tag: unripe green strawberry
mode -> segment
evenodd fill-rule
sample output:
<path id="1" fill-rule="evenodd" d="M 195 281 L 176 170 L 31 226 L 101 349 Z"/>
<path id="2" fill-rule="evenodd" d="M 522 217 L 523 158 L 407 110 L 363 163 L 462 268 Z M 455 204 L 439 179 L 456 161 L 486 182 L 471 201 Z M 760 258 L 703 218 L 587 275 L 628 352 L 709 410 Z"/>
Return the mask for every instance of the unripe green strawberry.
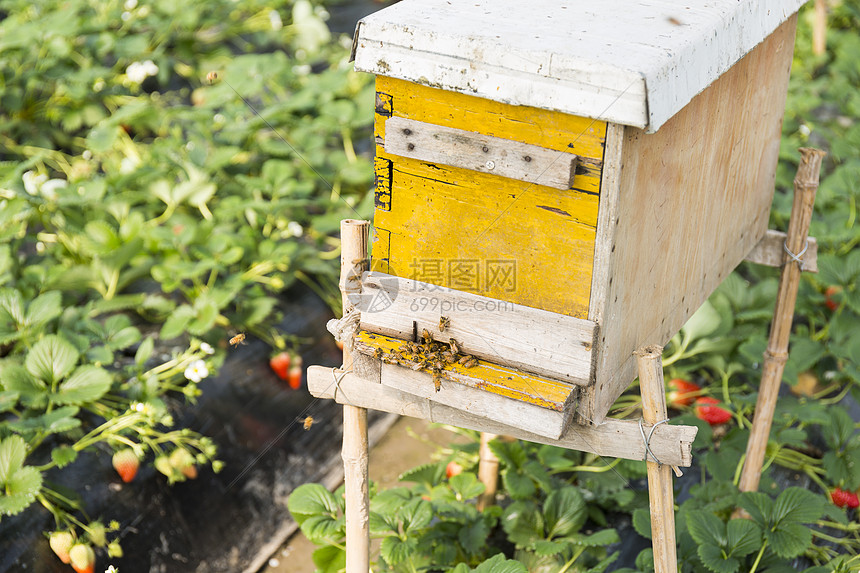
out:
<path id="1" fill-rule="evenodd" d="M 67 531 L 56 531 L 50 534 L 49 544 L 51 548 L 60 559 L 64 563 L 68 564 L 70 560 L 69 552 L 74 543 L 73 535 Z"/>
<path id="2" fill-rule="evenodd" d="M 112 462 L 113 466 L 123 481 L 127 483 L 133 480 L 139 468 L 139 460 L 134 451 L 130 447 L 117 452 L 113 455 Z"/>
<path id="3" fill-rule="evenodd" d="M 93 573 L 95 565 L 95 555 L 93 550 L 89 545 L 81 544 L 80 543 L 73 546 L 69 552 L 70 560 L 70 564 L 77 573 Z"/>

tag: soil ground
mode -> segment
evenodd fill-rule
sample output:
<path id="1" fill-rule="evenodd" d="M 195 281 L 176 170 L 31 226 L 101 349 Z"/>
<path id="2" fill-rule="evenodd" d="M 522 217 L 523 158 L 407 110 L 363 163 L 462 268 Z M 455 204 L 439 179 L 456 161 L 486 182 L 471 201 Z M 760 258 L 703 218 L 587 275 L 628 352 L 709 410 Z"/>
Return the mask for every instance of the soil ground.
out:
<path id="1" fill-rule="evenodd" d="M 440 447 L 464 439 L 442 427 L 431 425 L 428 421 L 402 416 L 370 452 L 369 475 L 371 480 L 377 483 L 380 489 L 387 489 L 397 484 L 399 475 L 406 470 L 431 461 L 433 455 Z M 259 573 L 312 573 L 315 569 L 312 559 L 312 553 L 317 547 L 310 543 L 298 530 L 271 558 L 268 565 L 261 569 Z"/>

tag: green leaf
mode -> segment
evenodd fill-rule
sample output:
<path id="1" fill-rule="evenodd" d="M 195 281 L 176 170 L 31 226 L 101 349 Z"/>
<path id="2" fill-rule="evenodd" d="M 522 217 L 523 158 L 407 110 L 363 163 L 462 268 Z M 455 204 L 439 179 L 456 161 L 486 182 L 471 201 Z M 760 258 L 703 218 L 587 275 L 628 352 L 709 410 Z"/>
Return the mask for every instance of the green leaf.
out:
<path id="1" fill-rule="evenodd" d="M 609 528 L 601 530 L 589 535 L 578 534 L 569 538 L 571 542 L 577 545 L 583 545 L 587 547 L 604 547 L 621 540 L 618 535 L 618 532 L 614 529 Z"/>
<path id="2" fill-rule="evenodd" d="M 480 517 L 471 523 L 463 526 L 458 533 L 458 538 L 460 543 L 467 552 L 473 555 L 477 554 L 487 545 L 487 538 L 491 530 L 482 517 Z"/>
<path id="3" fill-rule="evenodd" d="M 300 527 L 303 534 L 314 544 L 337 543 L 341 541 L 345 534 L 345 527 L 343 519 L 335 519 L 327 514 L 318 514 L 309 517 L 303 521 Z"/>
<path id="4" fill-rule="evenodd" d="M 842 407 L 829 408 L 829 423 L 823 427 L 824 437 L 829 447 L 834 450 L 838 450 L 843 448 L 854 434 L 854 422 L 846 411 Z"/>
<path id="5" fill-rule="evenodd" d="M 36 343 L 28 354 L 25 360 L 25 366 L 32 375 L 50 384 L 57 382 L 68 374 L 79 358 L 79 353 L 70 343 L 56 335 L 49 335 Z"/>
<path id="6" fill-rule="evenodd" d="M 27 447 L 24 439 L 16 435 L 12 435 L 1 441 L 0 442 L 0 485 L 6 484 L 8 479 L 22 467 L 27 454 Z"/>
<path id="7" fill-rule="evenodd" d="M 738 498 L 738 503 L 760 527 L 765 528 L 769 526 L 773 509 L 773 502 L 770 497 L 761 492 L 742 492 Z"/>
<path id="8" fill-rule="evenodd" d="M 66 445 L 62 445 L 51 450 L 51 457 L 54 463 L 60 468 L 64 467 L 69 464 L 75 461 L 77 457 L 77 451 L 70 446 Z"/>
<path id="9" fill-rule="evenodd" d="M 705 301 L 701 307 L 691 316 L 682 328 L 684 335 L 684 339 L 690 341 L 705 337 L 717 330 L 719 328 L 721 319 L 720 315 L 709 301 Z"/>
<path id="10" fill-rule="evenodd" d="M 529 547 L 535 542 L 545 538 L 543 518 L 532 501 L 515 501 L 506 508 L 502 516 L 502 525 L 510 540 L 520 547 Z"/>
<path id="11" fill-rule="evenodd" d="M 770 544 L 771 549 L 779 556 L 785 558 L 792 558 L 800 555 L 806 551 L 812 542 L 812 533 L 810 528 L 804 525 L 797 523 L 788 523 L 784 524 L 780 524 L 776 530 L 765 530 L 764 533 Z"/>
<path id="12" fill-rule="evenodd" d="M 24 402 L 32 402 L 46 392 L 46 385 L 41 381 L 36 379 L 22 366 L 13 362 L 7 362 L 0 366 L 0 384 L 8 391 L 17 393 Z"/>
<path id="13" fill-rule="evenodd" d="M 337 513 L 338 506 L 333 494 L 320 484 L 313 483 L 309 484 L 303 484 L 294 490 L 288 499 L 288 509 L 294 516 L 299 515 L 305 515 L 328 514 L 333 515 Z"/>
<path id="14" fill-rule="evenodd" d="M 512 499 L 518 500 L 531 498 L 535 493 L 535 487 L 533 482 L 530 477 L 521 471 L 513 468 L 509 468 L 502 473 L 502 480 L 504 485 Z"/>
<path id="15" fill-rule="evenodd" d="M 773 522 L 780 527 L 787 523 L 811 523 L 820 517 L 825 502 L 822 496 L 817 495 L 808 490 L 797 487 L 789 487 L 780 493 L 775 502 L 773 510 Z"/>
<path id="16" fill-rule="evenodd" d="M 154 347 L 154 336 L 149 336 L 142 341 L 135 354 L 135 363 L 142 368 L 152 355 Z"/>
<path id="17" fill-rule="evenodd" d="M 19 392 L 11 391 L 0 391 L 0 413 L 7 411 L 13 408 L 17 403 L 20 395 Z"/>
<path id="18" fill-rule="evenodd" d="M 399 526 L 397 520 L 392 516 L 383 515 L 372 510 L 369 514 L 369 528 L 371 533 L 380 535 L 393 534 L 399 534 Z"/>
<path id="19" fill-rule="evenodd" d="M 32 432 L 43 432 L 49 434 L 65 432 L 81 425 L 81 421 L 73 416 L 78 414 L 79 408 L 75 406 L 66 406 L 42 415 L 9 422 L 9 427 L 16 431 L 21 433 Z"/>
<path id="20" fill-rule="evenodd" d="M 719 546 L 708 543 L 703 544 L 699 544 L 697 548 L 697 552 L 703 564 L 711 571 L 715 573 L 735 573 L 740 566 L 739 560 L 734 557 L 725 555 L 723 551 Z"/>
<path id="21" fill-rule="evenodd" d="M 468 500 L 476 497 L 484 492 L 485 488 L 484 484 L 480 482 L 474 474 L 470 472 L 464 472 L 451 477 L 449 481 L 450 486 L 457 496 L 458 499 L 462 501 Z"/>
<path id="22" fill-rule="evenodd" d="M 164 323 L 159 334 L 159 338 L 163 340 L 169 340 L 177 337 L 184 333 L 194 317 L 195 313 L 191 306 L 184 304 L 175 309 L 170 315 Z"/>
<path id="23" fill-rule="evenodd" d="M 725 547 L 727 540 L 725 523 L 714 514 L 706 510 L 694 510 L 687 513 L 687 526 L 690 533 L 694 540 L 699 544 L 711 544 L 720 547 Z"/>
<path id="24" fill-rule="evenodd" d="M 570 547 L 570 543 L 558 540 L 540 540 L 534 543 L 534 553 L 540 556 L 547 557 L 556 555 L 564 551 Z"/>
<path id="25" fill-rule="evenodd" d="M 620 552 L 616 551 L 611 554 L 603 559 L 596 565 L 588 569 L 585 573 L 602 573 L 620 556 Z"/>
<path id="26" fill-rule="evenodd" d="M 762 544 L 762 531 L 755 523 L 747 519 L 731 519 L 726 526 L 727 536 L 727 550 L 729 554 L 735 557 L 743 557 L 760 549 Z"/>
<path id="27" fill-rule="evenodd" d="M 429 463 L 420 465 L 404 472 L 397 479 L 402 482 L 412 482 L 425 484 L 429 488 L 439 484 L 445 475 L 445 469 L 444 465 L 437 463 Z"/>
<path id="28" fill-rule="evenodd" d="M 638 534 L 647 539 L 652 539 L 650 512 L 644 508 L 638 508 L 633 511 L 632 518 L 632 523 L 635 530 Z"/>
<path id="29" fill-rule="evenodd" d="M 18 513 L 24 509 L 34 501 L 36 495 L 40 490 L 42 482 L 42 474 L 35 468 L 27 466 L 20 468 L 11 475 L 5 482 L 5 491 L 3 495 L 0 495 L 0 515 L 13 515 Z"/>
<path id="30" fill-rule="evenodd" d="M 412 536 L 404 539 L 394 536 L 384 538 L 380 547 L 380 554 L 388 565 L 396 565 L 407 560 L 411 556 L 415 554 L 417 549 L 417 539 Z"/>
<path id="31" fill-rule="evenodd" d="M 11 320 L 16 326 L 23 326 L 25 321 L 24 307 L 23 298 L 20 292 L 14 289 L 4 288 L 0 290 L 0 319 Z M 6 315 L 4 318 L 2 314 Z"/>
<path id="32" fill-rule="evenodd" d="M 112 381 L 111 375 L 105 370 L 95 366 L 85 365 L 76 369 L 70 377 L 60 385 L 57 393 L 51 395 L 51 401 L 60 404 L 82 404 L 96 401 L 104 395 L 110 388 Z"/>
<path id="33" fill-rule="evenodd" d="M 474 573 L 529 573 L 524 564 L 517 561 L 507 559 L 503 554 L 498 554 L 482 563 L 474 569 Z"/>
<path id="34" fill-rule="evenodd" d="M 109 124 L 102 124 L 93 128 L 88 135 L 86 139 L 87 143 L 87 148 L 96 153 L 101 153 L 110 150 L 113 146 L 118 134 L 119 127 Z"/>
<path id="35" fill-rule="evenodd" d="M 567 486 L 551 492 L 547 498 L 543 507 L 546 524 L 546 535 L 547 539 L 570 535 L 579 531 L 584 523 L 587 516 L 586 505 L 582 495 L 575 487 Z"/>
<path id="36" fill-rule="evenodd" d="M 314 551 L 312 558 L 314 563 L 318 569 L 318 573 L 341 573 L 345 570 L 346 558 L 345 550 L 340 547 L 332 545 L 327 545 Z"/>
<path id="37" fill-rule="evenodd" d="M 31 302 L 27 308 L 25 322 L 29 326 L 38 326 L 46 323 L 62 313 L 61 294 L 59 291 L 49 291 L 39 296 Z"/>
<path id="38" fill-rule="evenodd" d="M 405 532 L 411 532 L 427 526 L 431 521 L 433 517 L 433 513 L 431 504 L 420 497 L 415 497 L 401 509 L 400 516 L 403 522 Z"/>

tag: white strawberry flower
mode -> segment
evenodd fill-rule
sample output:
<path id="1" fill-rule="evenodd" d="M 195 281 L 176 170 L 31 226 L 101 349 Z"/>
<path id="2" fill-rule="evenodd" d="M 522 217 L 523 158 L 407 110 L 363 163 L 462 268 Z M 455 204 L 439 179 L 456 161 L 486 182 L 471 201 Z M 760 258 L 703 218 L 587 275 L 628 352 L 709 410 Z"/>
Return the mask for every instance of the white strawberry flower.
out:
<path id="1" fill-rule="evenodd" d="M 198 383 L 209 375 L 209 371 L 204 360 L 195 360 L 185 370 L 184 374 L 187 379 L 193 382 Z"/>

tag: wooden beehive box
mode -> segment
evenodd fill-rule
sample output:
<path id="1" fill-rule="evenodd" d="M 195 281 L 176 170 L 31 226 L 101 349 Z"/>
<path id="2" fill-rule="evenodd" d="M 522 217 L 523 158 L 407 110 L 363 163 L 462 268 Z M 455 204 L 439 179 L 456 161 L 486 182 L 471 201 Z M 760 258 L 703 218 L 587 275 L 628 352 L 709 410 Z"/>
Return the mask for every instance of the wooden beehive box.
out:
<path id="1" fill-rule="evenodd" d="M 407 392 L 556 438 L 576 412 L 576 422 L 598 424 L 636 375 L 633 351 L 646 344 L 665 344 L 765 234 L 770 207 L 799 0 L 626 1 L 406 0 L 361 20 L 355 33 L 355 69 L 376 74 L 376 203 L 371 270 L 363 279 L 360 351 L 390 358 L 381 365 L 380 381 Z M 404 340 L 417 340 L 425 329 L 440 343 L 453 339 L 480 360 L 478 368 L 447 367 L 438 393 L 427 370 L 415 370 L 391 357 Z M 440 317 L 450 324 L 440 332 Z"/>

